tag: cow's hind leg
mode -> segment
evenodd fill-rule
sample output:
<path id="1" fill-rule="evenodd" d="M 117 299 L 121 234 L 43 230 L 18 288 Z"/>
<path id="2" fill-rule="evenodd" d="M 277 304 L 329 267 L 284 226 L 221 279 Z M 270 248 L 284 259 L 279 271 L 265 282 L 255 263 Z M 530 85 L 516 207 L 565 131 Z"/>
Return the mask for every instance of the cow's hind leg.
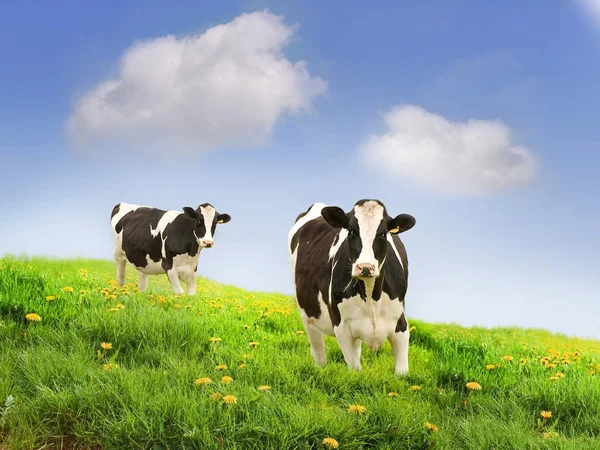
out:
<path id="1" fill-rule="evenodd" d="M 195 295 L 196 293 L 196 287 L 197 277 L 195 272 L 193 272 L 186 281 L 186 287 L 188 296 L 189 295 Z"/>
<path id="2" fill-rule="evenodd" d="M 403 313 L 398 321 L 395 331 L 388 338 L 393 350 L 395 365 L 395 375 L 404 375 L 408 373 L 409 369 L 408 359 L 409 341 L 410 331 L 408 327 L 408 324 Z"/>
<path id="3" fill-rule="evenodd" d="M 334 327 L 334 332 L 345 360 L 350 369 L 359 370 L 362 368 L 360 359 L 361 357 L 361 346 L 362 342 L 360 339 L 356 339 L 352 336 L 350 328 L 342 321 L 338 326 Z"/>
<path id="4" fill-rule="evenodd" d="M 114 256 L 116 264 L 116 281 L 119 287 L 124 285 L 126 270 L 126 264 L 127 262 L 124 253 L 120 252 L 115 252 Z"/>
<path id="5" fill-rule="evenodd" d="M 311 353 L 316 364 L 320 366 L 326 365 L 327 360 L 326 356 L 326 352 L 323 333 L 313 327 L 310 321 L 312 319 L 302 314 L 302 318 L 304 325 L 305 330 L 310 342 L 311 348 Z"/>
<path id="6" fill-rule="evenodd" d="M 148 275 L 140 271 L 138 271 L 138 288 L 140 292 L 145 292 L 147 287 L 148 277 Z"/>

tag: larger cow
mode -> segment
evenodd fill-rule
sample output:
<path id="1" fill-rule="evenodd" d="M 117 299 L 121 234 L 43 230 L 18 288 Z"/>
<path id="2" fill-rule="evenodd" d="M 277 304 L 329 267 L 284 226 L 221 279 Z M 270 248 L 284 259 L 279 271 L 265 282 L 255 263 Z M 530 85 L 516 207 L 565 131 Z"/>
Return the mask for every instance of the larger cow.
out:
<path id="1" fill-rule="evenodd" d="M 404 306 L 404 300 L 407 289 L 408 265 L 405 247 L 397 235 L 412 228 L 415 224 L 414 216 L 401 214 L 393 218 L 389 216 L 383 203 L 377 200 L 360 200 L 348 214 L 340 208 L 319 203 L 313 204 L 306 212 L 299 215 L 289 233 L 288 242 L 297 302 L 307 335 L 310 341 L 312 355 L 316 364 L 326 365 L 326 356 L 323 335 L 336 336 L 348 368 L 361 370 L 361 344 L 363 340 L 371 350 L 376 351 L 389 339 L 392 347 L 395 361 L 395 374 L 400 375 L 408 372 L 408 354 L 409 332 Z"/>
<path id="2" fill-rule="evenodd" d="M 113 209 L 111 216 L 111 223 L 114 239 L 114 256 L 117 267 L 117 284 L 122 287 L 125 278 L 126 262 L 131 263 L 138 271 L 138 286 L 141 293 L 146 290 L 148 275 L 166 273 L 175 293 L 180 294 L 185 293 L 179 281 L 185 281 L 188 295 L 195 295 L 197 268 L 201 249 L 214 246 L 214 236 L 217 224 L 230 222 L 231 217 L 227 214 L 220 214 L 208 203 L 200 204 L 198 208 L 184 207 L 183 212 L 174 210 L 167 211 L 151 207 L 123 203 L 119 203 Z"/>

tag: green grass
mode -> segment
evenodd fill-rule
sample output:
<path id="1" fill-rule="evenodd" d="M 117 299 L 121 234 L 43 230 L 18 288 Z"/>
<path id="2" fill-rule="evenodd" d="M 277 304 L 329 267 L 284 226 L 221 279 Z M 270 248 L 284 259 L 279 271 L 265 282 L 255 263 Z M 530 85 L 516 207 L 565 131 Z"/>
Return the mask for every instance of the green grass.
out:
<path id="1" fill-rule="evenodd" d="M 600 342 L 573 339 L 539 330 L 464 328 L 411 321 L 410 374 L 402 378 L 393 376 L 393 358 L 389 344 L 377 353 L 363 349 L 363 372 L 349 372 L 335 339 L 326 338 L 328 365 L 316 368 L 292 297 L 247 291 L 201 279 L 195 297 L 174 297 L 165 276 L 150 278 L 147 294 L 136 293 L 133 269 L 129 268 L 126 288 L 114 287 L 114 264 L 104 261 L 0 258 L 0 449 L 62 448 L 139 449 L 293 449 L 324 448 L 323 438 L 335 438 L 341 449 L 579 449 L 600 449 L 600 346 Z M 235 395 L 237 404 L 226 404 L 212 395 Z M 364 414 L 350 414 L 347 408 L 354 403 L 366 407 Z M 203 386 L 193 382 L 200 377 L 211 377 L 212 383 Z M 483 389 L 470 391 L 465 385 L 475 380 Z M 40 322 L 27 321 L 26 314 L 39 314 Z M 552 418 L 542 419 L 540 411 L 552 411 Z M 101 350 L 101 342 L 112 343 L 112 350 Z M 234 378 L 229 385 L 221 381 L 223 375 Z M 266 391 L 257 390 L 263 384 L 271 387 Z"/>

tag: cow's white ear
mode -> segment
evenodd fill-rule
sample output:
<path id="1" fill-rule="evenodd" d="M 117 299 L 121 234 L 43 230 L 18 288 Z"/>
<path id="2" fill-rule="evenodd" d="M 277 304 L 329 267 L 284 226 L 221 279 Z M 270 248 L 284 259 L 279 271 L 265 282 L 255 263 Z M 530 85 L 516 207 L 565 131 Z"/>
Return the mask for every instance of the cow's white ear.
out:
<path id="1" fill-rule="evenodd" d="M 388 224 L 388 232 L 391 234 L 398 234 L 409 230 L 414 227 L 416 221 L 414 217 L 408 214 L 401 214 L 392 219 Z"/>
<path id="2" fill-rule="evenodd" d="M 229 222 L 231 220 L 231 216 L 227 214 L 223 213 L 225 214 L 219 214 L 217 218 L 217 223 L 221 224 Z"/>
<path id="3" fill-rule="evenodd" d="M 347 227 L 348 223 L 348 218 L 345 212 L 341 208 L 334 206 L 329 206 L 324 208 L 320 211 L 322 216 L 328 223 L 328 224 L 335 228 L 343 228 Z"/>

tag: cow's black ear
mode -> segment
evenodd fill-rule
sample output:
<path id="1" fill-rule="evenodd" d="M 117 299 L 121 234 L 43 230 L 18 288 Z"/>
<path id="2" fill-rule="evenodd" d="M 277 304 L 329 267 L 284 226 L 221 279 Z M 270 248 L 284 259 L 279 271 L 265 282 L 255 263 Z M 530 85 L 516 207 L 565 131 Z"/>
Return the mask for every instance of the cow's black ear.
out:
<path id="1" fill-rule="evenodd" d="M 409 230 L 414 227 L 416 221 L 414 217 L 408 214 L 400 214 L 393 219 L 388 222 L 388 229 L 389 233 L 394 234 L 398 234 Z"/>
<path id="2" fill-rule="evenodd" d="M 217 223 L 221 224 L 229 222 L 231 220 L 231 216 L 225 213 L 221 214 L 218 214 L 217 219 Z"/>
<path id="3" fill-rule="evenodd" d="M 191 207 L 184 207 L 183 210 L 185 215 L 189 218 L 194 220 L 198 220 L 200 218 L 199 217 L 196 211 Z"/>
<path id="4" fill-rule="evenodd" d="M 324 207 L 321 211 L 321 214 L 326 221 L 333 227 L 338 228 L 346 228 L 348 224 L 348 218 L 344 210 L 338 207 L 333 206 Z"/>

